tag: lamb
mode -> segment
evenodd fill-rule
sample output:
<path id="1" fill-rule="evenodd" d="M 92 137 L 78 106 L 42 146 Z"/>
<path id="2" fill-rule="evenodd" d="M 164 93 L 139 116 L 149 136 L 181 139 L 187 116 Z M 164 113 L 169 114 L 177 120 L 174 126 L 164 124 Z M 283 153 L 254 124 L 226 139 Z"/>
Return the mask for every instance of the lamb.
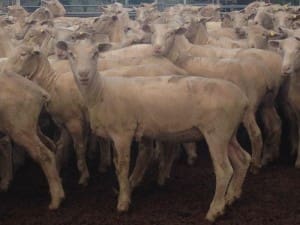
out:
<path id="1" fill-rule="evenodd" d="M 281 77 L 276 77 L 272 70 L 257 60 L 256 51 L 262 51 L 256 49 L 252 54 L 250 50 L 237 50 L 227 51 L 224 56 L 234 53 L 240 57 L 218 58 L 217 55 L 222 54 L 221 48 L 217 48 L 201 46 L 196 47 L 188 42 L 184 35 L 186 29 L 179 24 L 157 24 L 143 28 L 153 32 L 152 42 L 153 46 L 153 55 L 166 57 L 176 65 L 187 71 L 191 75 L 197 76 L 201 75 L 206 77 L 226 79 L 232 81 L 240 87 L 249 98 L 250 102 L 249 114 L 249 122 L 246 127 L 250 137 L 252 149 L 253 161 L 253 172 L 256 172 L 261 166 L 261 161 L 262 141 L 261 132 L 255 120 L 255 114 L 260 104 L 263 108 L 264 121 L 270 134 L 274 132 L 270 126 L 274 126 L 281 123 L 274 108 L 274 103 L 279 87 L 278 81 Z M 273 157 L 267 148 L 263 158 L 263 163 Z M 274 140 L 270 138 L 266 138 L 265 147 L 271 146 Z M 267 116 L 274 120 L 273 124 L 269 122 Z M 281 141 L 277 137 L 276 141 Z M 255 64 L 255 69 L 252 68 Z M 278 136 L 280 138 L 280 131 Z"/>
<path id="2" fill-rule="evenodd" d="M 104 43 L 95 46 L 87 41 L 81 41 L 75 45 L 71 46 L 62 41 L 57 43 L 58 47 L 68 52 L 68 58 L 77 84 L 88 108 L 92 131 L 99 136 L 111 139 L 115 147 L 114 161 L 120 188 L 117 210 L 121 212 L 127 211 L 131 200 L 131 189 L 129 180 L 130 146 L 133 139 L 141 141 L 147 146 L 147 140 L 152 139 L 163 141 L 189 142 L 197 140 L 204 136 L 208 144 L 216 175 L 216 192 L 206 217 L 210 221 L 214 221 L 220 215 L 224 213 L 225 205 L 229 205 L 236 199 L 240 197 L 242 185 L 250 162 L 250 156 L 241 147 L 236 139 L 236 134 L 239 124 L 243 121 L 245 112 L 248 106 L 248 99 L 238 87 L 232 83 L 227 81 L 197 77 L 168 76 L 156 77 L 137 77 L 133 78 L 115 77 L 104 77 L 99 74 L 97 68 L 98 53 L 108 49 L 112 45 Z"/>
<path id="3" fill-rule="evenodd" d="M 60 161 L 62 157 L 60 156 L 64 151 L 67 145 L 67 141 L 64 134 L 66 131 L 72 137 L 73 143 L 77 158 L 77 166 L 80 173 L 79 184 L 87 185 L 89 177 L 89 172 L 87 166 L 85 157 L 87 140 L 89 130 L 88 123 L 88 119 L 86 116 L 86 110 L 81 96 L 75 83 L 73 78 L 70 74 L 57 72 L 53 70 L 46 57 L 37 49 L 35 49 L 28 45 L 22 45 L 17 48 L 14 54 L 11 55 L 3 67 L 7 71 L 11 71 L 19 74 L 35 82 L 49 93 L 51 97 L 47 110 L 56 124 L 62 132 L 60 138 L 57 143 L 58 151 L 57 149 L 58 168 L 60 168 Z"/>
<path id="4" fill-rule="evenodd" d="M 24 148 L 29 154 L 41 167 L 48 181 L 51 195 L 51 202 L 49 206 L 50 209 L 57 209 L 65 196 L 61 181 L 57 171 L 54 153 L 47 148 L 43 140 L 48 139 L 40 132 L 38 125 L 38 119 L 41 111 L 50 101 L 50 97 L 48 93 L 31 82 L 13 73 L 6 71 L 2 71 L 0 78 L 1 89 L 0 100 L 0 109 L 1 119 L 0 132 L 6 135 L 16 143 Z M 10 180 L 1 180 L 1 188 L 7 189 Z M 9 160 L 10 157 L 8 152 L 6 160 Z M 10 178 L 8 173 L 8 176 L 4 176 L 4 179 Z M 7 150 L 1 148 L 2 151 Z"/>

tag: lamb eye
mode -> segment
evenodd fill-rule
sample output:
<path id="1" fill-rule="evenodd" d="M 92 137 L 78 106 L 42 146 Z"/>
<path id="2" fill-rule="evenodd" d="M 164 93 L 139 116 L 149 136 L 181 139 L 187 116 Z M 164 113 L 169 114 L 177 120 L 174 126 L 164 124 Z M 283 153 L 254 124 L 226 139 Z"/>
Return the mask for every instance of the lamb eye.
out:
<path id="1" fill-rule="evenodd" d="M 94 58 L 98 57 L 98 51 L 96 51 L 94 52 L 92 57 Z"/>
<path id="2" fill-rule="evenodd" d="M 76 58 L 74 54 L 71 52 L 68 53 L 71 58 L 75 59 Z"/>

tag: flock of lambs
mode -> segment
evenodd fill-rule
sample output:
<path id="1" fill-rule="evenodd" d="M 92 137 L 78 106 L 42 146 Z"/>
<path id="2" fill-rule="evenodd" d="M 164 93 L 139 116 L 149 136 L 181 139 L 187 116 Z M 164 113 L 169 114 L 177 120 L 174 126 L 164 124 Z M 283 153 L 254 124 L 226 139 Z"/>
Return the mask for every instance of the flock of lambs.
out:
<path id="1" fill-rule="evenodd" d="M 300 56 L 300 7 L 254 2 L 242 10 L 221 14 L 219 5 L 209 5 L 202 7 L 186 5 L 176 5 L 159 12 L 155 4 L 142 4 L 136 8 L 136 20 L 130 19 L 128 12 L 133 9 L 124 8 L 120 3 L 99 7 L 102 16 L 90 18 L 64 17 L 66 11 L 58 0 L 43 0 L 40 8 L 29 14 L 22 6 L 8 6 L 8 14 L 0 17 L 0 128 L 2 136 L 0 143 L 0 190 L 7 190 L 13 178 L 14 171 L 23 161 L 22 148 L 39 164 L 48 181 L 51 197 L 50 209 L 57 209 L 65 197 L 59 173 L 66 161 L 66 155 L 72 143 L 75 150 L 80 177 L 79 184 L 88 185 L 89 175 L 86 159 L 87 151 L 97 151 L 100 146 L 100 171 L 105 171 L 113 161 L 119 185 L 117 210 L 123 212 L 129 209 L 132 192 L 140 183 L 151 161 L 155 159 L 159 162 L 157 183 L 162 186 L 168 177 L 181 145 L 187 156 L 187 163 L 192 165 L 197 157 L 196 141 L 203 139 L 207 142 L 216 178 L 215 194 L 206 217 L 211 222 L 224 213 L 225 207 L 230 205 L 241 196 L 243 183 L 249 167 L 252 173 L 257 173 L 261 167 L 277 159 L 279 155 L 282 120 L 278 113 L 279 108 L 283 113 L 284 119 L 289 122 L 291 153 L 297 156 L 295 166 L 300 168 L 300 147 L 298 140 L 300 125 Z M 251 144 L 251 156 L 241 147 L 236 137 L 240 124 L 246 128 Z M 139 151 L 133 172 L 129 174 L 131 154 L 131 144 L 133 140 L 139 143 Z M 47 133 L 50 122 L 56 126 L 54 134 Z M 257 116 L 262 120 L 262 128 L 257 123 Z"/>

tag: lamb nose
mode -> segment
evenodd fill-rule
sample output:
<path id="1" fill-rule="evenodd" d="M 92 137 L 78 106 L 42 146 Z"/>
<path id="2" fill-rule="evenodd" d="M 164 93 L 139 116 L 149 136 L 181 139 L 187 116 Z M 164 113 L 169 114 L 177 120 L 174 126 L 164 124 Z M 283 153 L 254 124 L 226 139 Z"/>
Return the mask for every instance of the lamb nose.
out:
<path id="1" fill-rule="evenodd" d="M 79 74 L 80 77 L 83 78 L 87 78 L 88 76 L 88 72 L 86 71 L 80 71 Z"/>
<path id="2" fill-rule="evenodd" d="M 287 65 L 282 67 L 282 72 L 286 74 L 290 74 L 292 71 L 291 65 Z"/>
<path id="3" fill-rule="evenodd" d="M 290 65 L 285 66 L 283 67 L 283 71 L 289 71 L 291 69 Z"/>

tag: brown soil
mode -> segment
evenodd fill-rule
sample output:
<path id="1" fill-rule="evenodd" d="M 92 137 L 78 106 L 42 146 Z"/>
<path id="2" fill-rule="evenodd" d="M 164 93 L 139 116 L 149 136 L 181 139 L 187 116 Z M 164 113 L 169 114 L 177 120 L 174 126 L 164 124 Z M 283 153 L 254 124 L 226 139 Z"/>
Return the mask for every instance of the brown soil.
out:
<path id="1" fill-rule="evenodd" d="M 133 194 L 131 210 L 128 214 L 119 215 L 115 210 L 117 197 L 113 189 L 118 186 L 113 172 L 103 175 L 92 174 L 91 182 L 88 187 L 81 187 L 76 184 L 77 176 L 75 166 L 71 165 L 66 169 L 68 173 L 63 175 L 65 189 L 67 198 L 59 210 L 52 212 L 47 209 L 47 204 L 49 203 L 48 186 L 39 168 L 33 162 L 18 172 L 9 192 L 0 194 L 0 225 L 94 225 L 98 224 L 105 225 L 156 225 L 209 224 L 204 219 L 213 195 L 215 184 L 213 171 L 208 153 L 204 149 L 194 167 L 188 167 L 183 160 L 177 161 L 172 172 L 172 177 L 164 188 L 158 188 L 155 183 L 156 173 L 154 168 L 148 173 L 144 182 Z M 257 175 L 248 174 L 244 186 L 244 192 L 241 199 L 228 209 L 225 215 L 215 223 L 221 225 L 300 225 L 300 170 L 294 169 L 291 163 L 286 160 L 280 162 L 264 169 Z"/>

